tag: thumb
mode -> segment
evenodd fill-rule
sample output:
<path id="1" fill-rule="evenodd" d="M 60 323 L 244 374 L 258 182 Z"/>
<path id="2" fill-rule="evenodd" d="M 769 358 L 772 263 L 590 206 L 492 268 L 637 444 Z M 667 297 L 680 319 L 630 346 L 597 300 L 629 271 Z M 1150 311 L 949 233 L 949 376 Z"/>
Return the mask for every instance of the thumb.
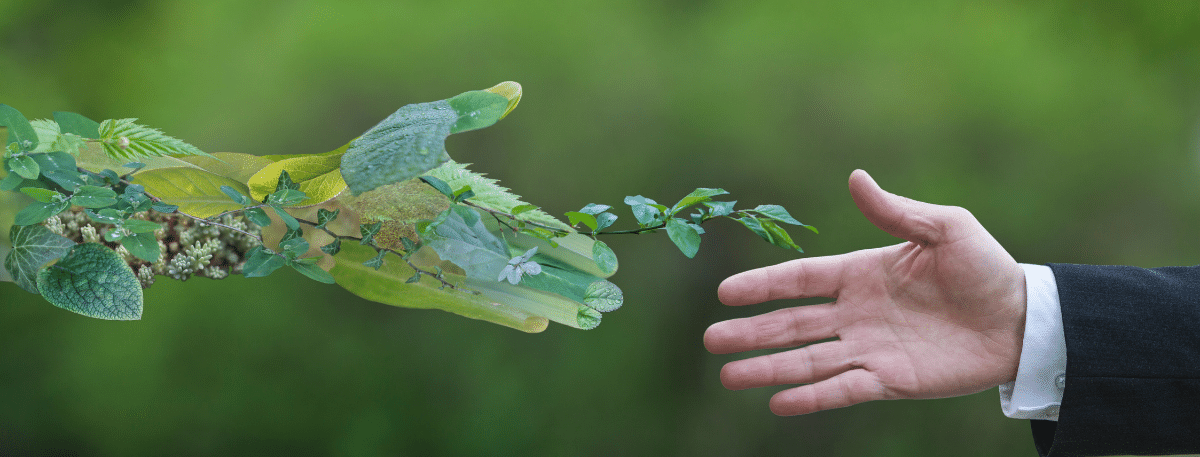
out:
<path id="1" fill-rule="evenodd" d="M 884 191 L 866 171 L 860 169 L 854 171 L 849 178 L 849 186 L 852 197 L 860 210 L 869 221 L 877 227 L 894 236 L 923 245 L 936 244 L 944 237 L 948 223 L 955 218 L 953 212 L 956 208 L 920 202 Z"/>

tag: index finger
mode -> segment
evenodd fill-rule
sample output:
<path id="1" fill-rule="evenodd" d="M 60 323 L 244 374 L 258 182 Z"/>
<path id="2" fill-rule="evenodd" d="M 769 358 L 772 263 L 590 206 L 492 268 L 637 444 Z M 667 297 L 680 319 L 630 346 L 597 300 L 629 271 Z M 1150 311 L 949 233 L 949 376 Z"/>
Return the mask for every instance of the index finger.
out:
<path id="1" fill-rule="evenodd" d="M 846 267 L 848 254 L 831 256 L 799 259 L 740 273 L 728 278 L 721 283 L 718 289 L 718 298 L 722 303 L 732 306 L 750 305 L 778 299 L 790 299 L 814 297 L 836 298 L 842 284 L 843 271 Z"/>

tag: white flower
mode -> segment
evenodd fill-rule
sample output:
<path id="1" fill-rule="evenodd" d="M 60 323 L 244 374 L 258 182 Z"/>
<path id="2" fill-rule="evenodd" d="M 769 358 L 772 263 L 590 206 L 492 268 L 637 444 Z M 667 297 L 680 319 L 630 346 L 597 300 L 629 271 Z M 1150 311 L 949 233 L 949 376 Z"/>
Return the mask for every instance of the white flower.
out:
<path id="1" fill-rule="evenodd" d="M 529 259 L 538 252 L 536 246 L 522 255 L 511 259 L 501 272 L 498 278 L 499 282 L 507 281 L 514 285 L 518 284 L 522 275 L 536 275 L 542 272 L 540 264 Z"/>

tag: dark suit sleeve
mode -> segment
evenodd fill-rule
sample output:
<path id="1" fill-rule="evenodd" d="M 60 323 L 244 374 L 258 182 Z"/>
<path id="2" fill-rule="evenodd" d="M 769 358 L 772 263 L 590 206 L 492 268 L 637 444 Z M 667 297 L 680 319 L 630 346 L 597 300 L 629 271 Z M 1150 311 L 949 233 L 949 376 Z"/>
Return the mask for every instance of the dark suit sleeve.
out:
<path id="1" fill-rule="evenodd" d="M 1200 266 L 1147 269 L 1129 267 L 1050 264 L 1059 292 L 1067 351 L 1066 380 L 1058 422 L 1033 421 L 1032 429 L 1039 454 L 1051 457 L 1113 455 L 1154 455 L 1200 453 Z"/>

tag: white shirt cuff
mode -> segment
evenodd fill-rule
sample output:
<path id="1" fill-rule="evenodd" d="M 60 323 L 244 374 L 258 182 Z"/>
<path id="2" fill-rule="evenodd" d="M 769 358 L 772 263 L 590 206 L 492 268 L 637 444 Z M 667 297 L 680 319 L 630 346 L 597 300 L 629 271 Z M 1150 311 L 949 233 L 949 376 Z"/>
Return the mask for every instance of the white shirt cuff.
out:
<path id="1" fill-rule="evenodd" d="M 1027 299 L 1026 324 L 1016 381 L 999 386 L 1002 410 L 1007 417 L 1018 419 L 1036 419 L 1057 421 L 1065 384 L 1066 350 L 1060 304 L 1056 283 L 1051 268 L 1041 265 L 1020 264 L 1025 272 Z"/>

